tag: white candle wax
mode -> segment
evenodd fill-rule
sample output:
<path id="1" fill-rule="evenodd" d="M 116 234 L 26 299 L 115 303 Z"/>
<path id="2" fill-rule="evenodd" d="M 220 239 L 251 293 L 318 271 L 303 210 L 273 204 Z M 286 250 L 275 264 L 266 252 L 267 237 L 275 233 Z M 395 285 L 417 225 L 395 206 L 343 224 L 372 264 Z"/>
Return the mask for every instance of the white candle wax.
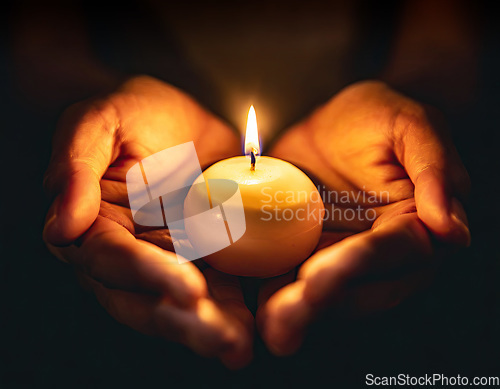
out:
<path id="1" fill-rule="evenodd" d="M 186 199 L 185 207 L 190 208 L 206 195 L 203 185 L 197 185 L 204 180 L 210 184 L 210 180 L 229 179 L 237 183 L 240 191 L 244 209 L 246 229 L 242 237 L 227 247 L 205 257 L 204 260 L 214 268 L 224 272 L 240 276 L 269 277 L 286 273 L 306 259 L 317 245 L 322 229 L 324 206 L 316 187 L 303 171 L 293 165 L 282 160 L 265 156 L 257 157 L 255 169 L 251 169 L 250 158 L 242 156 L 228 159 L 218 162 L 207 169 L 195 182 Z M 195 225 L 186 231 L 196 250 L 197 244 L 204 245 L 209 237 L 204 229 Z M 212 204 L 222 203 L 227 199 L 215 197 L 219 195 L 215 192 L 210 194 Z M 192 214 L 192 210 L 185 209 L 185 213 Z"/>

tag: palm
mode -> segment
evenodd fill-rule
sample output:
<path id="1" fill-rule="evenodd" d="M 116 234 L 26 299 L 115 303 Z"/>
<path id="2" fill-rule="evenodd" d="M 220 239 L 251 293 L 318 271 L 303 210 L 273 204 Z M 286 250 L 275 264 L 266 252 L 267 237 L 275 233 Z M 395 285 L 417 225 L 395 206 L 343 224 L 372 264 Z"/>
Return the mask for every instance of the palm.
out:
<path id="1" fill-rule="evenodd" d="M 299 268 L 296 280 L 290 275 L 265 287 L 257 316 L 261 334 L 270 348 L 277 353 L 291 353 L 299 346 L 306 327 L 327 306 L 333 306 L 343 313 L 358 315 L 390 308 L 423 286 L 432 274 L 432 247 L 428 233 L 428 229 L 439 238 L 456 243 L 468 238 L 468 230 L 462 222 L 463 215 L 451 216 L 460 214 L 460 205 L 453 199 L 453 210 L 448 206 L 450 193 L 466 190 L 466 174 L 451 143 L 434 125 L 427 110 L 419 104 L 393 91 L 381 83 L 367 82 L 353 85 L 340 93 L 302 122 L 289 129 L 273 148 L 270 154 L 293 163 L 309 174 L 323 193 L 326 213 L 322 239 L 315 253 Z"/>
<path id="2" fill-rule="evenodd" d="M 80 103 L 67 110 L 61 120 L 55 140 L 55 150 L 65 150 L 53 158 L 46 183 L 49 188 L 57 188 L 68 168 L 72 191 L 61 196 L 68 218 L 65 228 L 47 233 L 46 240 L 73 242 L 78 237 L 79 246 L 61 247 L 48 245 L 55 254 L 77 266 L 82 283 L 92 289 L 103 306 L 118 320 L 140 331 L 183 342 L 201 354 L 219 356 L 227 365 L 237 367 L 248 362 L 251 357 L 252 315 L 245 307 L 238 279 L 205 268 L 202 274 L 191 262 L 178 267 L 168 229 L 141 226 L 134 223 L 129 205 L 125 177 L 131 166 L 151 155 L 173 146 L 190 141 L 194 143 L 201 166 L 205 167 L 218 160 L 238 154 L 239 144 L 237 137 L 224 123 L 200 107 L 196 102 L 180 91 L 164 83 L 149 77 L 136 77 L 123 85 L 119 90 L 103 99 Z"/>
<path id="3" fill-rule="evenodd" d="M 134 223 L 129 205 L 125 178 L 128 171 L 134 164 L 153 154 L 178 144 L 190 141 L 194 142 L 201 166 L 207 166 L 216 161 L 236 154 L 238 142 L 235 135 L 223 126 L 220 122 L 213 119 L 204 111 L 195 104 L 184 111 L 172 105 L 172 101 L 161 100 L 156 97 L 152 101 L 154 105 L 147 100 L 144 105 L 137 103 L 137 97 L 132 106 L 129 101 L 122 102 L 125 106 L 120 117 L 119 121 L 126 124 L 118 129 L 117 138 L 126 140 L 117 146 L 117 157 L 108 168 L 101 179 L 101 205 L 100 214 L 122 225 L 138 238 L 151 242 L 164 249 L 173 251 L 173 245 L 167 229 L 142 226 Z M 192 136 L 198 131 L 178 131 L 179 128 L 190 129 L 199 127 L 201 122 L 207 127 L 205 133 L 210 136 Z M 164 107 L 169 107 L 172 113 Z"/>
<path id="4" fill-rule="evenodd" d="M 305 121 L 291 128 L 275 146 L 271 151 L 272 155 L 292 162 L 308 172 L 317 183 L 325 203 L 326 213 L 322 248 L 325 240 L 331 242 L 352 234 L 370 229 L 376 219 L 391 210 L 414 207 L 413 194 L 414 186 L 397 155 L 396 144 L 394 143 L 395 121 L 398 111 L 398 105 L 392 105 L 384 111 L 378 110 L 369 104 L 369 100 L 361 90 L 355 98 L 364 102 L 353 101 L 353 95 L 348 100 L 341 96 L 333 99 Z"/>
<path id="5" fill-rule="evenodd" d="M 290 161 L 308 173 L 316 180 L 327 199 L 326 209 L 332 212 L 324 224 L 324 233 L 317 251 L 300 267 L 296 281 L 293 273 L 265 281 L 260 290 L 257 318 L 262 336 L 270 349 L 278 353 L 292 352 L 299 346 L 305 328 L 331 301 L 353 301 L 358 311 L 370 312 L 392 306 L 423 284 L 432 250 L 428 230 L 439 238 L 457 243 L 469 237 L 461 205 L 447 197 L 467 190 L 466 174 L 452 145 L 438 135 L 419 105 L 375 83 L 365 83 L 347 89 L 303 122 L 290 129 L 273 149 L 271 155 Z M 77 104 L 65 112 L 54 140 L 54 153 L 45 182 L 47 189 L 57 196 L 49 211 L 44 236 L 54 255 L 77 266 L 82 281 L 92 289 L 100 301 L 116 319 L 140 331 L 183 342 L 200 353 L 219 356 L 226 364 L 237 367 L 247 364 L 251 357 L 253 317 L 246 307 L 238 279 L 206 267 L 201 274 L 192 262 L 178 267 L 168 229 L 143 227 L 134 223 L 129 206 L 125 177 L 130 167 L 148 156 L 178 144 L 193 141 L 202 167 L 239 153 L 239 140 L 224 124 L 180 91 L 150 77 L 136 77 L 106 98 Z"/>
<path id="6" fill-rule="evenodd" d="M 126 174 L 133 165 L 147 157 L 170 147 L 190 141 L 194 142 L 201 166 L 207 166 L 216 161 L 237 154 L 239 143 L 235 134 L 219 120 L 203 109 L 193 100 L 179 90 L 148 77 L 140 77 L 126 84 L 116 96 L 112 96 L 104 102 L 105 106 L 112 106 L 113 121 L 120 124 L 113 130 L 114 144 L 109 165 L 100 182 L 101 194 L 101 206 L 98 214 L 126 228 L 136 238 L 152 243 L 165 250 L 174 251 L 171 237 L 167 229 L 144 226 L 134 223 L 127 193 Z"/>

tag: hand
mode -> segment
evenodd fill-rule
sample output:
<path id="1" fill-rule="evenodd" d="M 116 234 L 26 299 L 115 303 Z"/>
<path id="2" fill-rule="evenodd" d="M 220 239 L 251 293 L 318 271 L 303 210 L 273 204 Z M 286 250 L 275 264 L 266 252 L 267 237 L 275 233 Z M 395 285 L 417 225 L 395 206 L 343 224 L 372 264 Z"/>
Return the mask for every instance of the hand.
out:
<path id="1" fill-rule="evenodd" d="M 330 214 L 325 222 L 323 237 L 318 249 L 299 269 L 296 282 L 290 274 L 274 280 L 262 290 L 257 318 L 259 330 L 269 349 L 277 354 L 292 354 L 301 344 L 307 325 L 327 308 L 349 315 L 362 315 L 392 307 L 425 285 L 431 277 L 436 260 L 437 248 L 432 242 L 433 237 L 448 246 L 467 246 L 470 240 L 466 216 L 460 201 L 470 189 L 468 176 L 449 137 L 430 109 L 394 91 L 381 82 L 361 82 L 348 87 L 315 112 L 306 120 L 287 131 L 271 152 L 273 156 L 290 161 L 313 175 L 324 187 L 325 195 L 332 195 L 325 207 Z"/>
<path id="2" fill-rule="evenodd" d="M 168 231 L 164 229 L 148 230 L 134 224 L 128 202 L 125 179 L 126 172 L 135 163 L 150 155 L 172 146 L 190 141 L 194 142 L 202 167 L 239 153 L 239 140 L 222 122 L 204 110 L 193 100 L 175 88 L 150 77 L 141 76 L 129 80 L 113 93 L 105 97 L 76 104 L 68 109 L 61 118 L 54 139 L 52 159 L 46 175 L 45 186 L 54 199 L 46 219 L 44 238 L 50 250 L 61 259 L 75 265 L 82 283 L 94 292 L 102 305 L 117 320 L 141 332 L 181 342 L 203 355 L 217 356 L 229 367 L 239 368 L 249 362 L 252 356 L 253 317 L 244 304 L 242 292 L 237 278 L 206 268 L 203 273 L 191 262 L 179 265 L 175 254 L 167 249 L 172 247 Z"/>

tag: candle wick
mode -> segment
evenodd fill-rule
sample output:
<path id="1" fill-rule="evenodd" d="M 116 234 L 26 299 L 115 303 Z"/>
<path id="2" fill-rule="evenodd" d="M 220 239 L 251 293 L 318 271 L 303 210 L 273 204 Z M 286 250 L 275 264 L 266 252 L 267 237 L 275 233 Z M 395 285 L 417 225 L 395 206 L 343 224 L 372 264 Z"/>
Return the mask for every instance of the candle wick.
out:
<path id="1" fill-rule="evenodd" d="M 254 148 L 251 152 L 251 169 L 249 170 L 254 171 L 255 171 L 256 156 L 255 155 L 256 151 Z"/>

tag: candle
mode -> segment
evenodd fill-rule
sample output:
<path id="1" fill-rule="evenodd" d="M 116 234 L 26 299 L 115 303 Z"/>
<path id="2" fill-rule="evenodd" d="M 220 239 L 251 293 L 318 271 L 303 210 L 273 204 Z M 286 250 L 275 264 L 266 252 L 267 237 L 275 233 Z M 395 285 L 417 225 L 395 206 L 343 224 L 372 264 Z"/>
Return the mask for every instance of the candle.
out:
<path id="1" fill-rule="evenodd" d="M 227 190 L 211 190 L 217 182 L 222 183 L 232 180 L 239 189 L 244 210 L 245 228 L 243 235 L 224 248 L 204 257 L 205 261 L 217 270 L 239 276 L 270 277 L 286 273 L 305 260 L 312 252 L 318 243 L 322 228 L 324 206 L 317 189 L 308 176 L 295 166 L 283 160 L 260 155 L 260 149 L 255 111 L 252 105 L 249 111 L 245 141 L 245 156 L 231 158 L 217 162 L 202 173 L 194 183 L 185 200 L 185 217 L 197 213 L 196 205 L 206 194 L 206 186 L 199 183 L 208 183 L 211 205 L 224 203 L 231 194 L 231 188 L 226 186 Z M 194 248 L 209 246 L 211 237 L 207 233 L 207 229 L 196 225 L 186 225 L 186 232 Z M 231 212 L 226 202 L 225 207 L 227 213 Z M 231 235 L 231 230 L 226 222 L 228 234 Z"/>

